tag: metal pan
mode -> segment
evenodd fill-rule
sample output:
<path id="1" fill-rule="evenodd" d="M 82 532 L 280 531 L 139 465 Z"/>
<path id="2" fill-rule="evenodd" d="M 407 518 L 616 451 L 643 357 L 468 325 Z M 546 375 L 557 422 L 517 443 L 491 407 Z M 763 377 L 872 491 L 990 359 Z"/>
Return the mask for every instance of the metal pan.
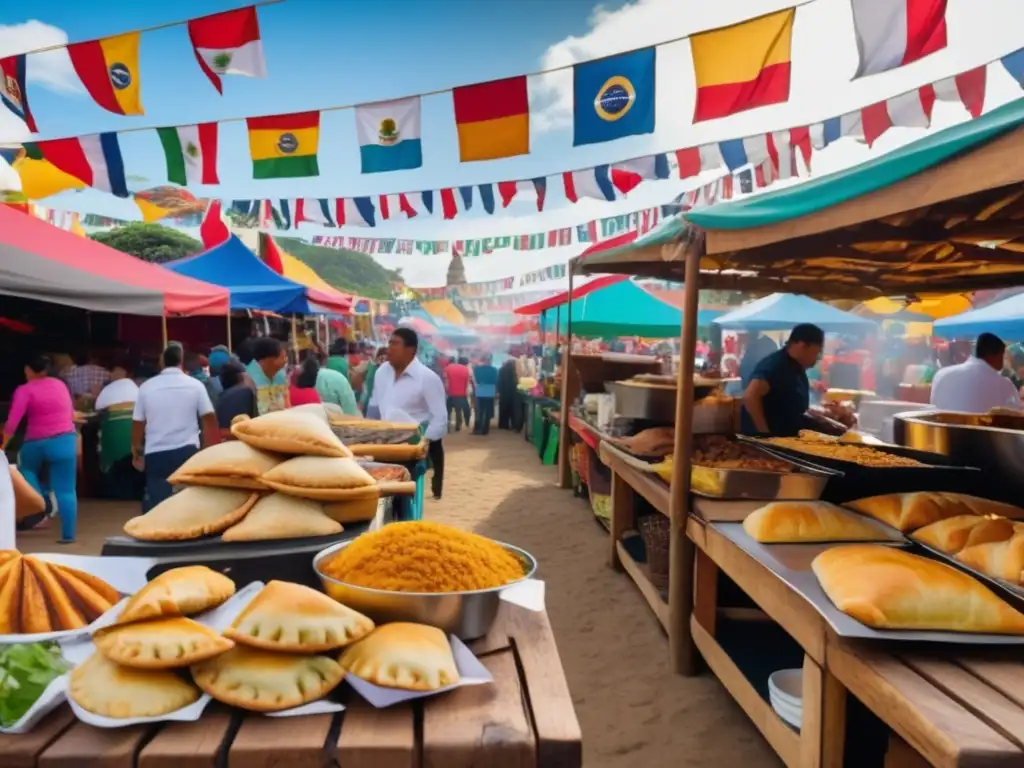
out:
<path id="1" fill-rule="evenodd" d="M 764 449 L 762 445 L 752 443 L 753 447 L 766 455 L 790 464 L 797 471 L 789 472 L 780 472 L 713 467 L 694 464 L 691 470 L 691 491 L 700 496 L 723 499 L 782 500 L 819 500 L 830 480 L 842 476 L 842 472 L 817 466 L 800 458 L 778 455 Z"/>
<path id="2" fill-rule="evenodd" d="M 812 561 L 818 554 L 841 544 L 761 544 L 746 534 L 741 523 L 708 523 L 711 527 L 767 568 L 814 607 L 839 637 L 879 641 L 924 642 L 976 645 L 1024 646 L 1024 636 L 942 631 L 878 630 L 867 626 L 839 611 L 823 591 L 811 568 Z M 880 546 L 899 546 L 894 544 L 883 544 Z"/>

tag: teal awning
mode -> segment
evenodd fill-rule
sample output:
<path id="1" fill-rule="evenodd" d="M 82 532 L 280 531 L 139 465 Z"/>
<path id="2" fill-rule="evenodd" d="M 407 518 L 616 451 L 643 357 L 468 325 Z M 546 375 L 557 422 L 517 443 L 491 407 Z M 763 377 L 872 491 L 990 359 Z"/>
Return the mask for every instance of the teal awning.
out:
<path id="1" fill-rule="evenodd" d="M 978 118 L 925 136 L 900 148 L 853 167 L 795 185 L 739 201 L 714 205 L 683 214 L 685 220 L 706 230 L 731 230 L 752 228 L 787 221 L 814 213 L 886 187 L 922 172 L 1024 125 L 1024 97 L 1000 107 Z"/>
<path id="2" fill-rule="evenodd" d="M 609 338 L 623 336 L 639 336 L 651 338 L 665 338 L 679 336 L 681 326 L 681 314 L 679 309 L 655 297 L 631 281 L 624 281 L 600 289 L 571 302 L 572 332 L 580 336 Z M 560 330 L 567 331 L 567 313 L 562 312 Z"/>

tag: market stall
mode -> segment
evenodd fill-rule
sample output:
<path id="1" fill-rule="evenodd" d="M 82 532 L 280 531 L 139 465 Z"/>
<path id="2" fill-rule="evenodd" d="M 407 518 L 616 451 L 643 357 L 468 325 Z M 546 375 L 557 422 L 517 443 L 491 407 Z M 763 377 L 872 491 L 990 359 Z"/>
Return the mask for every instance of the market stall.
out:
<path id="1" fill-rule="evenodd" d="M 931 292 L 954 292 L 1024 284 L 1024 263 L 1019 258 L 1018 197 L 1024 178 L 1024 101 L 998 108 L 974 123 L 945 130 L 852 169 L 736 203 L 693 211 L 628 249 L 595 254 L 581 269 L 683 280 L 686 292 L 670 486 L 658 485 L 657 474 L 620 462 L 613 480 L 613 534 L 628 530 L 631 496 L 646 495 L 670 522 L 668 600 L 653 587 L 644 570 L 625 563 L 614 541 L 613 562 L 625 566 L 668 631 L 674 670 L 693 675 L 698 651 L 787 765 L 840 765 L 851 749 L 871 747 L 867 729 L 848 729 L 854 701 L 882 728 L 881 751 L 890 765 L 1020 765 L 1024 758 L 1019 695 L 993 679 L 998 669 L 1010 680 L 1022 675 L 1019 652 L 1024 625 L 1018 572 L 993 577 L 993 566 L 968 547 L 939 535 L 949 518 L 960 515 L 968 527 L 987 518 L 1004 532 L 977 546 L 1008 548 L 1024 510 L 987 499 L 985 473 L 944 456 L 885 446 L 870 448 L 823 437 L 741 443 L 730 462 L 754 458 L 745 449 L 758 450 L 769 466 L 738 466 L 761 477 L 759 491 L 721 493 L 730 483 L 706 445 L 695 445 L 692 353 L 696 342 L 696 298 L 699 287 L 764 292 L 782 289 L 829 298 L 909 295 L 923 285 Z M 935 579 L 950 579 L 951 596 L 975 595 L 1006 620 L 987 623 L 958 622 L 931 611 Z M 832 515 L 840 526 L 885 523 L 873 532 L 770 536 L 768 518 L 788 519 L 796 506 L 813 527 Z M 873 587 L 896 589 L 895 572 L 918 572 L 919 591 L 907 598 L 918 618 L 911 621 L 888 608 Z M 913 497 L 936 502 L 925 517 L 903 518 L 899 507 Z M 786 478 L 812 479 L 824 473 L 817 493 L 781 488 Z M 773 634 L 784 651 L 780 666 L 765 669 Z M 855 539 L 893 541 L 890 545 L 840 545 Z M 876 601 L 877 614 L 856 611 L 852 604 Z M 765 506 L 772 498 L 812 500 L 805 502 Z M 979 664 L 979 660 L 1015 659 L 1000 665 Z M 779 464 L 795 460 L 801 465 L 785 472 Z M 767 474 L 776 477 L 773 489 L 762 485 Z M 877 505 L 897 504 L 888 516 Z M 819 497 L 842 507 L 812 501 Z"/>
<path id="2" fill-rule="evenodd" d="M 302 406 L 233 423 L 233 439 L 198 451 L 169 480 L 181 490 L 123 527 L 126 537 L 139 545 L 130 556 L 23 555 L 15 550 L 0 551 L 0 667 L 5 693 L 0 711 L 0 765 L 11 766 L 112 765 L 340 765 L 353 766 L 481 763 L 573 768 L 581 765 L 581 735 L 547 616 L 535 558 L 523 549 L 449 526 L 419 521 L 381 524 L 382 500 L 414 491 L 408 473 L 399 463 L 422 452 L 420 426 L 341 417 L 320 406 Z"/>

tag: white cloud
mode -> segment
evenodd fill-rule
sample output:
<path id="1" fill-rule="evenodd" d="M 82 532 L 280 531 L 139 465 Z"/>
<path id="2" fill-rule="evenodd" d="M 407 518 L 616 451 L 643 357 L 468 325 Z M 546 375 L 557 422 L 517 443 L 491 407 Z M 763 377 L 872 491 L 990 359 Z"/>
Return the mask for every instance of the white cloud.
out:
<path id="1" fill-rule="evenodd" d="M 33 86 L 37 86 L 61 93 L 75 93 L 83 90 L 65 48 L 27 56 L 26 69 L 30 100 Z M 63 29 L 36 20 L 30 20 L 20 24 L 10 25 L 0 25 L 0 57 L 53 46 L 62 46 L 68 44 L 68 35 Z M 15 142 L 28 138 L 30 134 L 22 121 L 5 109 L 0 109 L 0 141 Z"/>

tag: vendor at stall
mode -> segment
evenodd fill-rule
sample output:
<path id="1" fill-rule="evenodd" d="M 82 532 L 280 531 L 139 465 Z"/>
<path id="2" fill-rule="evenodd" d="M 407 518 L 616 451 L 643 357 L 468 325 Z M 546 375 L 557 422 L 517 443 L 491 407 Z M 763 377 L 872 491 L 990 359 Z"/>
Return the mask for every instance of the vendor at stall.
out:
<path id="1" fill-rule="evenodd" d="M 809 385 L 807 370 L 813 367 L 820 356 L 824 340 L 823 330 L 812 324 L 799 324 L 793 328 L 784 347 L 768 355 L 756 365 L 744 392 L 741 429 L 747 435 L 795 436 L 806 426 L 805 414 L 809 406 Z"/>
<path id="2" fill-rule="evenodd" d="M 962 363 L 944 368 L 935 374 L 931 387 L 930 404 L 942 410 L 975 413 L 984 413 L 993 408 L 1000 407 L 1021 409 L 1021 401 L 1018 390 L 1010 380 L 1001 374 L 1006 346 L 998 336 L 990 333 L 983 333 L 978 336 L 973 357 Z"/>

